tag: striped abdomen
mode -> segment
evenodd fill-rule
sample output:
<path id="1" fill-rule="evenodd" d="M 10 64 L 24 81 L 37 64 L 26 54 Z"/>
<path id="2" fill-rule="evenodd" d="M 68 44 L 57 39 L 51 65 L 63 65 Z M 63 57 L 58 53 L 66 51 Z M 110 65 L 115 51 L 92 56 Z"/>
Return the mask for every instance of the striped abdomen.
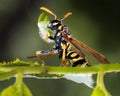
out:
<path id="1" fill-rule="evenodd" d="M 72 68 L 73 67 L 84 65 L 88 65 L 88 63 L 85 59 L 80 56 L 79 55 L 77 52 L 72 51 L 68 51 L 67 54 L 67 58 L 70 62 L 72 64 Z"/>

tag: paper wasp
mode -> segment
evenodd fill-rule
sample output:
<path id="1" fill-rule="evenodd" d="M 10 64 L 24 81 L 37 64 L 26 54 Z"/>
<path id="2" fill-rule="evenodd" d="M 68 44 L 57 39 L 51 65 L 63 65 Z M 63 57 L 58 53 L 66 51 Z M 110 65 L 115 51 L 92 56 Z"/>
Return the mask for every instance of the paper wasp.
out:
<path id="1" fill-rule="evenodd" d="M 51 50 L 43 51 L 45 50 L 41 51 L 37 51 L 35 56 L 29 58 L 37 57 L 41 59 L 43 63 L 45 63 L 44 60 L 44 56 L 51 56 L 58 53 L 59 54 L 59 58 L 62 60 L 62 64 L 65 66 L 69 65 L 70 64 L 74 67 L 80 65 L 90 65 L 89 61 L 88 60 L 83 53 L 80 48 L 82 48 L 89 53 L 94 57 L 100 62 L 105 64 L 109 64 L 109 61 L 101 54 L 91 48 L 85 44 L 80 41 L 76 40 L 78 39 L 73 38 L 68 27 L 63 24 L 62 21 L 73 13 L 69 12 L 65 15 L 64 16 L 63 18 L 59 19 L 57 19 L 57 17 L 53 12 L 48 9 L 44 7 L 41 7 L 40 9 L 45 11 L 54 16 L 56 18 L 53 20 L 51 20 L 47 26 L 47 28 L 53 31 L 54 31 L 54 35 L 52 37 L 51 34 L 48 32 L 44 33 L 46 36 L 45 40 L 49 39 L 53 41 L 54 41 L 55 44 Z M 71 49 L 71 45 L 75 50 L 74 51 Z M 41 34 L 43 34 L 42 32 Z"/>
<path id="2" fill-rule="evenodd" d="M 36 52 L 36 56 L 31 56 L 28 58 L 40 58 L 43 64 L 45 64 L 44 59 L 44 57 L 49 56 L 51 56 L 55 54 L 58 54 L 60 59 L 61 59 L 62 63 L 61 64 L 62 66 L 66 66 L 71 65 L 72 67 L 81 66 L 89 66 L 90 64 L 87 58 L 81 50 L 81 48 L 88 52 L 89 53 L 94 57 L 100 62 L 105 64 L 109 64 L 110 62 L 101 54 L 88 46 L 80 41 L 72 37 L 72 36 L 68 27 L 63 24 L 62 21 L 73 13 L 69 12 L 66 14 L 65 14 L 63 18 L 59 19 L 57 19 L 57 17 L 53 12 L 48 9 L 44 7 L 41 7 L 40 9 L 47 12 L 48 13 L 55 17 L 55 19 L 50 21 L 47 25 L 43 26 L 45 24 L 42 22 L 44 24 L 39 25 L 39 22 L 38 24 L 39 30 L 42 32 L 39 32 L 42 39 L 47 42 L 50 43 L 55 43 L 55 44 L 52 48 L 52 49 L 45 51 L 46 50 L 38 51 Z M 91 74 L 87 74 L 85 77 L 80 74 L 76 75 L 77 74 L 70 75 L 72 74 L 68 74 L 63 77 L 74 81 L 76 82 L 83 83 L 84 83 L 90 87 L 92 87 L 93 83 L 93 81 L 91 77 L 92 76 Z M 52 36 L 51 33 L 49 31 L 51 31 L 53 32 Z M 80 81 L 81 79 L 82 76 L 83 81 Z M 49 32 L 45 31 L 46 30 L 47 27 L 48 31 Z M 45 27 L 46 28 L 41 29 L 43 28 L 41 27 Z"/>

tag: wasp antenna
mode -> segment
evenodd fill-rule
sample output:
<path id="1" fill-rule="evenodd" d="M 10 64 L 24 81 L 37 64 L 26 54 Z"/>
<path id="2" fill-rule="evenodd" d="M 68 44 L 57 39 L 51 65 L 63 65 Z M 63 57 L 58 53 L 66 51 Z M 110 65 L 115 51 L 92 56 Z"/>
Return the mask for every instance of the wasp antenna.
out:
<path id="1" fill-rule="evenodd" d="M 69 13 L 66 13 L 62 19 L 63 20 L 69 16 L 72 15 L 72 12 L 67 12 Z"/>
<path id="2" fill-rule="evenodd" d="M 45 7 L 40 7 L 40 9 L 45 11 L 54 16 L 55 18 L 56 20 L 57 18 L 57 17 L 52 11 Z"/>

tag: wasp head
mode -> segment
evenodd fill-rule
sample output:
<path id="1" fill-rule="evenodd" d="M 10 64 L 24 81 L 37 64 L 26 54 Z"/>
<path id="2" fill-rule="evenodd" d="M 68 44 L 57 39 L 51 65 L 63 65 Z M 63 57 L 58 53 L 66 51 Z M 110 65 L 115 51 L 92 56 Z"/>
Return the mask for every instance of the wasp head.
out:
<path id="1" fill-rule="evenodd" d="M 56 20 L 58 19 L 54 20 L 50 21 L 50 22 L 47 27 L 51 29 L 52 30 L 62 30 L 58 28 L 61 26 L 62 26 L 62 24 L 61 20 Z"/>

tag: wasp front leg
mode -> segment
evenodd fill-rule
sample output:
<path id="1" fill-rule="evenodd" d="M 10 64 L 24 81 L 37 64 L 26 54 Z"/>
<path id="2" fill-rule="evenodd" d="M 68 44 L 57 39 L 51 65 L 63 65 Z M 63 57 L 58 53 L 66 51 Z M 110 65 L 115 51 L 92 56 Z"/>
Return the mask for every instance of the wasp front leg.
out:
<path id="1" fill-rule="evenodd" d="M 39 58 L 41 60 L 43 67 L 45 64 L 45 63 L 43 55 L 41 52 L 42 51 L 36 51 L 36 55 L 38 59 Z"/>
<path id="2" fill-rule="evenodd" d="M 58 53 L 56 49 L 55 51 L 54 47 L 53 49 L 49 50 L 36 51 L 36 55 L 38 59 L 39 58 L 41 60 L 43 65 L 45 65 L 45 61 L 44 58 L 47 57 L 52 56 Z"/>

